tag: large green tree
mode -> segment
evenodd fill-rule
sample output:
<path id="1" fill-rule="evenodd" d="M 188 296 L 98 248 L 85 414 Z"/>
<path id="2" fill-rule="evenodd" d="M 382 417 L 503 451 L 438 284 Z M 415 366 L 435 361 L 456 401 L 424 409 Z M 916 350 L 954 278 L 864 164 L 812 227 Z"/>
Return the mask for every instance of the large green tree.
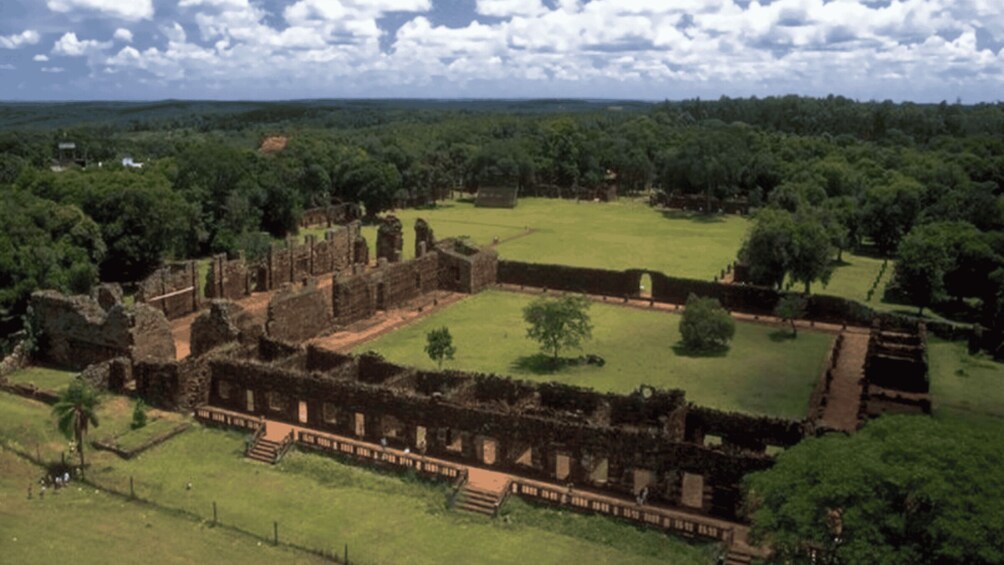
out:
<path id="1" fill-rule="evenodd" d="M 955 421 L 917 416 L 883 416 L 853 435 L 831 434 L 821 438 L 808 438 L 778 456 L 777 463 L 769 470 L 748 476 L 745 483 L 747 509 L 752 521 L 754 539 L 773 548 L 772 563 L 809 563 L 809 549 L 820 551 L 817 563 L 950 564 L 987 564 L 1004 562 L 1004 514 L 999 510 L 1004 491 L 1004 452 L 1000 448 L 1000 424 L 983 429 Z"/>
<path id="2" fill-rule="evenodd" d="M 551 354 L 553 366 L 558 366 L 560 352 L 567 348 L 578 348 L 584 340 L 591 338 L 592 326 L 588 310 L 591 302 L 586 298 L 578 296 L 566 296 L 558 298 L 541 297 L 535 300 L 524 308 L 523 316 L 528 326 L 526 336 L 537 342 L 545 353 Z"/>
<path id="3" fill-rule="evenodd" d="M 912 304 L 918 307 L 918 314 L 922 315 L 924 308 L 946 297 L 945 286 L 945 276 L 953 268 L 953 261 L 951 244 L 945 233 L 935 225 L 925 225 L 912 230 L 899 245 L 894 271 L 894 282 L 897 289 L 905 295 Z"/>

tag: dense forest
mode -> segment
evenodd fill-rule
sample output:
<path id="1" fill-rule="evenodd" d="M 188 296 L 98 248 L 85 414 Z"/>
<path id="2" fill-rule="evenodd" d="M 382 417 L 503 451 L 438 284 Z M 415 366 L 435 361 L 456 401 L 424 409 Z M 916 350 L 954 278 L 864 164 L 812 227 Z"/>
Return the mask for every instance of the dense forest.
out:
<path id="1" fill-rule="evenodd" d="M 998 327 L 1004 294 L 1004 105 L 862 103 L 839 97 L 790 98 L 697 100 L 657 103 L 568 100 L 526 101 L 372 101 L 0 104 L 0 213 L 6 228 L 0 239 L 0 326 L 3 334 L 18 330 L 31 291 L 42 286 L 82 292 L 99 280 L 128 281 L 143 277 L 165 260 L 252 249 L 296 230 L 302 210 L 337 200 L 360 202 L 369 218 L 396 206 L 428 204 L 446 189 L 473 191 L 484 185 L 517 185 L 524 194 L 568 194 L 599 185 L 610 171 L 616 174 L 621 194 L 683 193 L 715 198 L 744 198 L 761 211 L 741 252 L 756 283 L 782 286 L 788 279 L 806 284 L 825 279 L 836 254 L 851 248 L 899 260 L 892 290 L 920 308 L 952 302 L 960 320 Z M 54 172 L 58 142 L 72 141 L 85 165 Z M 261 140 L 273 135 L 289 137 L 284 150 L 260 152 Z M 145 165 L 137 170 L 120 164 L 126 155 Z"/>

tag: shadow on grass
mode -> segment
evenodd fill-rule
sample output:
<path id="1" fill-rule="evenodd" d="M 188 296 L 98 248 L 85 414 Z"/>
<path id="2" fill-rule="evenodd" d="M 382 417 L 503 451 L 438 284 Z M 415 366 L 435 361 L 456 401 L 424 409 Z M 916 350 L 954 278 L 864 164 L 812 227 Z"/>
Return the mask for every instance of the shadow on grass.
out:
<path id="1" fill-rule="evenodd" d="M 672 209 L 670 210 L 662 210 L 661 213 L 664 219 L 675 220 L 688 220 L 697 223 L 705 224 L 720 223 L 724 222 L 725 218 L 724 214 L 705 214 L 700 212 L 679 210 Z"/>
<path id="2" fill-rule="evenodd" d="M 777 343 L 790 341 L 796 339 L 797 336 L 790 331 L 790 329 L 783 330 L 778 330 L 774 331 L 769 334 L 769 339 L 773 342 Z"/>
<path id="3" fill-rule="evenodd" d="M 723 358 L 729 353 L 729 346 L 706 349 L 696 349 L 688 347 L 681 342 L 674 345 L 672 349 L 677 356 L 693 358 Z"/>
<path id="4" fill-rule="evenodd" d="M 512 362 L 511 367 L 514 371 L 526 373 L 531 373 L 539 375 L 548 374 L 552 374 L 560 371 L 569 365 L 569 360 L 563 358 L 559 358 L 556 364 L 553 358 L 542 353 L 526 356 L 522 356 Z"/>

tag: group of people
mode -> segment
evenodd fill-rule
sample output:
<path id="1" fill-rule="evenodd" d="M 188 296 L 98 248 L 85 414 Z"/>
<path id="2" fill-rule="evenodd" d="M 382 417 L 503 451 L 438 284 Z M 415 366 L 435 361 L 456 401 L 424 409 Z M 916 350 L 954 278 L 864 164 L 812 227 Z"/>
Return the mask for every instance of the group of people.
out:
<path id="1" fill-rule="evenodd" d="M 39 498 L 44 500 L 44 496 L 49 486 L 52 486 L 55 490 L 68 486 L 71 479 L 71 474 L 67 471 L 65 471 L 61 474 L 57 473 L 53 475 L 49 476 L 48 475 L 40 479 Z M 33 485 L 29 483 L 28 490 L 28 499 L 32 499 L 33 495 Z"/>

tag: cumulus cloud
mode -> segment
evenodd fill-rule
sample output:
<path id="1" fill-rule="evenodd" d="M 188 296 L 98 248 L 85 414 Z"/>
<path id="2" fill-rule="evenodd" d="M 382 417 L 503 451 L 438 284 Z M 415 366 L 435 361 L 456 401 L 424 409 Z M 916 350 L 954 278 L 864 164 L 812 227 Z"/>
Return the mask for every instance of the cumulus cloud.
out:
<path id="1" fill-rule="evenodd" d="M 33 30 L 26 30 L 19 34 L 15 34 L 4 36 L 0 36 L 0 48 L 11 49 L 16 49 L 26 45 L 33 45 L 38 43 L 40 39 L 39 34 Z"/>
<path id="2" fill-rule="evenodd" d="M 82 40 L 78 39 L 74 32 L 68 32 L 61 37 L 53 46 L 52 53 L 56 55 L 75 57 L 93 55 L 111 47 L 111 42 L 101 42 L 92 39 Z"/>
<path id="3" fill-rule="evenodd" d="M 45 62 L 49 61 L 49 57 L 47 55 L 43 54 L 37 54 L 33 57 L 33 61 L 40 62 Z"/>
<path id="4" fill-rule="evenodd" d="M 154 16 L 154 8 L 152 0 L 47 0 L 47 5 L 51 11 L 63 13 L 94 12 L 100 15 L 104 15 L 131 21 L 150 19 Z"/>
<path id="5" fill-rule="evenodd" d="M 540 0 L 478 0 L 476 4 L 476 12 L 481 15 L 497 17 L 526 16 L 533 16 L 540 15 L 548 11 Z"/>
<path id="6" fill-rule="evenodd" d="M 108 55 L 112 43 L 79 39 L 72 33 L 62 36 L 52 53 L 87 57 L 92 70 L 109 73 L 136 73 L 139 78 L 179 84 L 230 88 L 237 94 L 264 84 L 303 85 L 324 92 L 345 92 L 346 84 L 362 84 L 372 93 L 405 94 L 418 87 L 439 88 L 442 93 L 482 81 L 482 95 L 497 94 L 501 84 L 511 93 L 537 95 L 545 85 L 580 85 L 570 94 L 592 96 L 597 85 L 634 85 L 621 91 L 654 98 L 673 96 L 672 85 L 693 85 L 732 94 L 788 92 L 819 94 L 850 87 L 878 94 L 894 83 L 906 91 L 946 89 L 946 85 L 1004 84 L 1004 3 L 997 0 L 781 0 L 767 1 L 643 0 L 478 0 L 468 22 L 449 26 L 433 23 L 431 0 L 286 0 L 276 5 L 254 0 L 179 0 L 176 21 L 156 21 L 160 33 L 153 46 L 140 50 L 128 44 Z M 52 3 L 109 6 L 118 2 L 94 0 L 48 0 Z M 397 31 L 389 31 L 384 16 L 391 12 L 406 16 Z M 131 43 L 132 33 L 120 27 L 113 36 L 119 43 Z"/>

